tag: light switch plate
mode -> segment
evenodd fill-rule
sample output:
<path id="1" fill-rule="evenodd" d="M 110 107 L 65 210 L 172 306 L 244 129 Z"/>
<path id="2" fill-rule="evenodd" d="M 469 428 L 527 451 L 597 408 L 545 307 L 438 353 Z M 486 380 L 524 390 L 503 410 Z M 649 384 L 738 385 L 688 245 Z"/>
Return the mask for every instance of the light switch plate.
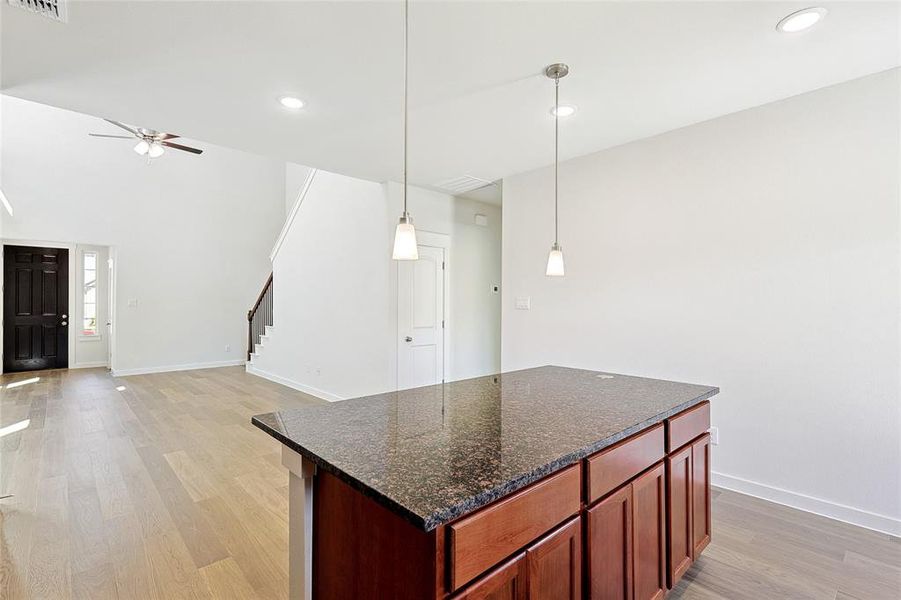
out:
<path id="1" fill-rule="evenodd" d="M 128 299 L 127 304 L 127 306 L 131 308 L 136 307 L 138 303 L 137 299 Z"/>
<path id="2" fill-rule="evenodd" d="M 516 297 L 515 302 L 515 308 L 518 310 L 530 310 L 531 306 L 531 301 L 530 297 Z"/>

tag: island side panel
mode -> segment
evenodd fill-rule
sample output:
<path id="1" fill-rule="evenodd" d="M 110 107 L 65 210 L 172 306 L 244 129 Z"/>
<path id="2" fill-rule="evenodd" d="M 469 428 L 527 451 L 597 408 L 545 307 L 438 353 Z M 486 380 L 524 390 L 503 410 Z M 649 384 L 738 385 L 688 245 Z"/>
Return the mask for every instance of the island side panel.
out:
<path id="1" fill-rule="evenodd" d="M 313 526 L 313 598 L 326 599 L 393 598 L 399 600 L 419 600 L 444 597 L 443 548 L 443 526 L 429 532 L 424 531 L 329 473 L 320 470 L 314 481 Z"/>

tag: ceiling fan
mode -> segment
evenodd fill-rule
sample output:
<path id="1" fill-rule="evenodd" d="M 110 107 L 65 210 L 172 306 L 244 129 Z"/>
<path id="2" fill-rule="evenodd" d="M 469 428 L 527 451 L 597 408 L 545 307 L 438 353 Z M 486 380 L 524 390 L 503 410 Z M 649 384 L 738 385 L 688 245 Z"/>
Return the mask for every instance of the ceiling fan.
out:
<path id="1" fill-rule="evenodd" d="M 89 133 L 90 136 L 104 138 L 127 139 L 137 139 L 138 143 L 134 146 L 134 150 L 137 154 L 151 158 L 158 158 L 163 154 L 166 147 L 196 154 L 201 154 L 203 150 L 186 146 L 168 141 L 180 136 L 168 133 L 162 133 L 155 130 L 144 128 L 134 128 L 116 121 L 103 119 L 109 123 L 129 132 L 131 136 Z"/>

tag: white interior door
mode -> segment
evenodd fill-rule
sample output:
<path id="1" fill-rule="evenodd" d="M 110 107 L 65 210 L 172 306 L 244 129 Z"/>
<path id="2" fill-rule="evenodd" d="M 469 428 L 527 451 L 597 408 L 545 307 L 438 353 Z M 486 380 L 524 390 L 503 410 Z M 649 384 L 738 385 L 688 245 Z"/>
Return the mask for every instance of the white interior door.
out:
<path id="1" fill-rule="evenodd" d="M 415 261 L 398 261 L 398 387 L 402 389 L 440 383 L 444 380 L 444 268 L 445 252 L 443 248 L 419 245 L 419 259 Z"/>

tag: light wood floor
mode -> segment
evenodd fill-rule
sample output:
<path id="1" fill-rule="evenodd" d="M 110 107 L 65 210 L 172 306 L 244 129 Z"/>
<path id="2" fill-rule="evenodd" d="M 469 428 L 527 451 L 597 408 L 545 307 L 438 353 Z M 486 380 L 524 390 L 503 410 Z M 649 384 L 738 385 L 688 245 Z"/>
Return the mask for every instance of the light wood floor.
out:
<path id="1" fill-rule="evenodd" d="M 279 445 L 249 424 L 251 414 L 315 402 L 310 397 L 244 373 L 241 367 L 112 379 L 104 370 L 51 371 L 0 377 L 0 428 L 29 419 L 29 428 L 0 438 L 0 495 L 13 495 L 0 501 L 0 595 L 1 599 L 126 598 L 287 598 L 287 476 L 279 461 Z M 896 539 L 730 492 L 714 491 L 714 540 L 669 599 L 760 599 L 896 600 L 901 597 L 901 543 Z M 36 377 L 40 380 L 11 388 L 7 385 Z"/>

